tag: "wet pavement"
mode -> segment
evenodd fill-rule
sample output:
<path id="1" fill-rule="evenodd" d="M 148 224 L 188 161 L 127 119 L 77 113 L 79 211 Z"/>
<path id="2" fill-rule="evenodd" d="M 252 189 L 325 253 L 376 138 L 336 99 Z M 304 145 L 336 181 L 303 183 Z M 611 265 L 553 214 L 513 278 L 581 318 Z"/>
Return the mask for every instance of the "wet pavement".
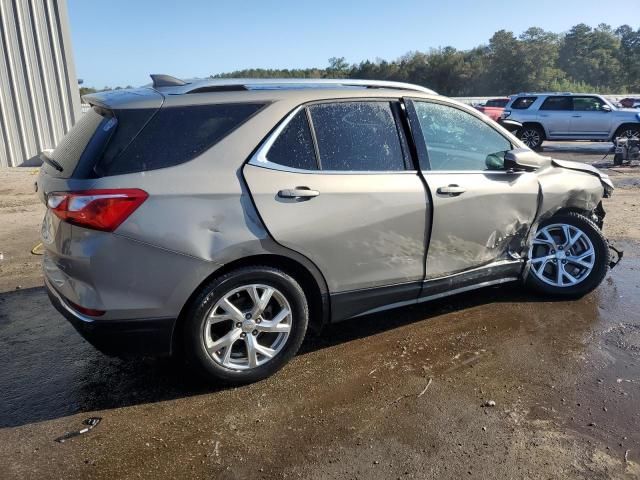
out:
<path id="1" fill-rule="evenodd" d="M 234 389 L 206 386 L 179 363 L 166 360 L 121 360 L 105 357 L 88 346 L 50 306 L 41 287 L 0 294 L 0 384 L 3 390 L 0 406 L 0 470 L 3 478 L 57 477 L 70 478 L 162 478 L 189 475 L 202 478 L 572 478 L 638 478 L 640 468 L 640 244 L 625 241 L 626 260 L 610 274 L 599 289 L 579 301 L 557 302 L 523 293 L 517 285 L 487 289 L 416 307 L 400 309 L 337 325 L 305 343 L 302 351 L 281 373 L 261 383 Z M 92 415 L 104 418 L 92 431 L 61 444 L 53 440 L 67 431 L 83 428 L 82 420 Z"/>

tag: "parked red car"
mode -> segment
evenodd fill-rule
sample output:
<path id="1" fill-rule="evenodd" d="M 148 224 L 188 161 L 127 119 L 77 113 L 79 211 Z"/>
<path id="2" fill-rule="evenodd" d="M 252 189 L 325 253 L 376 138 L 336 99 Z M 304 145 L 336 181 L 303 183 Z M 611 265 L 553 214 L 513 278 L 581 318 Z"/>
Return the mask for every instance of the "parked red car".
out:
<path id="1" fill-rule="evenodd" d="M 475 106 L 476 109 L 488 116 L 496 122 L 501 116 L 505 106 L 506 106 L 510 99 L 508 98 L 497 98 L 488 100 L 485 104 Z"/>
<path id="2" fill-rule="evenodd" d="M 630 98 L 625 98 L 619 101 L 620 105 L 624 108 L 636 108 L 640 107 L 640 98 L 634 98 L 628 97 Z"/>

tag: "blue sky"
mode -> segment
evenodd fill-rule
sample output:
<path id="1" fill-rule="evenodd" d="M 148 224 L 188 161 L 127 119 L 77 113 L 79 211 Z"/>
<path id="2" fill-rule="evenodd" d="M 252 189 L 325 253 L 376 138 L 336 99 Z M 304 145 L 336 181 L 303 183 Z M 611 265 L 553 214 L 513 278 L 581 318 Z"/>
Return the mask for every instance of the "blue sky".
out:
<path id="1" fill-rule="evenodd" d="M 368 0 L 311 2 L 282 0 L 276 2 L 247 0 L 238 1 L 190 0 L 175 1 L 117 0 L 102 2 L 83 0 L 67 0 L 77 74 L 87 87 L 142 85 L 149 81 L 148 73 L 166 73 L 185 78 L 201 76 L 250 67 L 288 68 L 326 66 L 328 58 L 344 56 L 350 63 L 379 58 L 394 59 L 409 51 L 450 45 L 460 49 L 466 49 L 486 42 L 496 30 L 506 29 L 518 34 L 533 25 L 561 33 L 581 21 L 594 27 L 602 22 L 617 26 L 627 22 L 637 29 L 640 16 L 640 1 L 625 2 L 624 12 L 613 3 L 591 0 L 536 0 L 531 2 L 491 0 Z"/>

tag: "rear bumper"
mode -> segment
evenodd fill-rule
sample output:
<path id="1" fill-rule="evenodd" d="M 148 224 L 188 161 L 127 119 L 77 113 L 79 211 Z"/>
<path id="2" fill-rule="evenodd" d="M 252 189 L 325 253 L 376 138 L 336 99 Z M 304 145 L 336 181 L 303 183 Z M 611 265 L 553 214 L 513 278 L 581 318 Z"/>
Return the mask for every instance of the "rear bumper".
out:
<path id="1" fill-rule="evenodd" d="M 172 340 L 173 330 L 176 322 L 176 318 L 161 318 L 117 320 L 100 320 L 85 316 L 72 309 L 63 298 L 50 284 L 45 277 L 45 286 L 52 304 L 73 326 L 80 334 L 84 338 L 97 349 L 107 355 L 116 356 L 167 355 L 172 354 Z"/>

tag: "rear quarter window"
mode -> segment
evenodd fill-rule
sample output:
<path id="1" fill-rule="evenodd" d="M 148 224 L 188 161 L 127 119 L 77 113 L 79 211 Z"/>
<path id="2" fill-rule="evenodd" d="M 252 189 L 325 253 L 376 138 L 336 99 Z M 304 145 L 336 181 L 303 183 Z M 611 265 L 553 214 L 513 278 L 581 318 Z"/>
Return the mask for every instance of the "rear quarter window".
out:
<path id="1" fill-rule="evenodd" d="M 52 168 L 46 167 L 48 172 L 54 176 L 68 178 L 73 174 L 83 153 L 92 139 L 96 131 L 102 122 L 106 120 L 99 110 L 92 108 L 82 115 L 79 120 L 65 136 L 61 140 L 50 155 L 52 159 L 62 167 L 62 171 L 58 172 Z"/>
<path id="2" fill-rule="evenodd" d="M 515 99 L 512 105 L 511 106 L 512 109 L 518 109 L 522 110 L 527 109 L 536 101 L 537 97 L 520 97 L 516 99 Z"/>
<path id="3" fill-rule="evenodd" d="M 132 128 L 127 127 L 124 122 L 119 122 L 118 129 L 125 132 L 119 137 L 117 130 L 113 137 L 113 147 L 110 143 L 96 169 L 96 174 L 105 176 L 146 171 L 174 166 L 191 160 L 210 148 L 262 108 L 265 104 L 222 104 L 179 107 L 166 107 L 159 110 L 148 122 L 135 138 L 130 138 L 135 135 L 144 112 L 132 112 Z"/>

